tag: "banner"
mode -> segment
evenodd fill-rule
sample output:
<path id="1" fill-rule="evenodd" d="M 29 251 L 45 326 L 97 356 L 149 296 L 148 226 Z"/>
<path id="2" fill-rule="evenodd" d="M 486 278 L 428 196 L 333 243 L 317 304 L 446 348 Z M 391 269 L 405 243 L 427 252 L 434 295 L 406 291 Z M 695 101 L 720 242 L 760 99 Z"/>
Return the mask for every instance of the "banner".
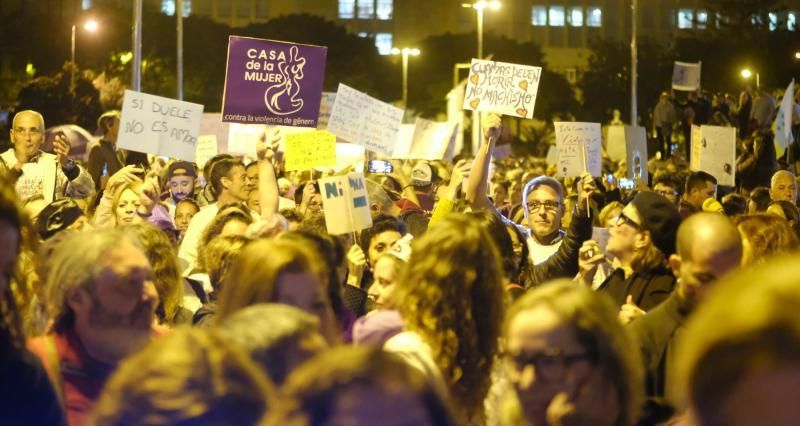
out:
<path id="1" fill-rule="evenodd" d="M 672 87 L 674 90 L 687 91 L 695 91 L 700 88 L 701 78 L 701 62 L 695 63 L 690 63 L 675 61 L 673 70 Z"/>
<path id="2" fill-rule="evenodd" d="M 691 171 L 705 171 L 716 178 L 718 185 L 727 186 L 735 186 L 736 152 L 736 128 L 732 127 L 708 126 L 704 125 L 699 127 L 693 125 L 692 132 L 692 139 L 690 167 Z"/>
<path id="3" fill-rule="evenodd" d="M 389 156 L 393 153 L 394 145 L 405 111 L 349 87 L 340 83 L 335 102 L 330 116 L 327 130 L 334 134 L 343 141 L 354 143 L 364 146 L 368 150 Z"/>
<path id="4" fill-rule="evenodd" d="M 792 80 L 784 93 L 775 121 L 773 124 L 772 129 L 775 135 L 774 141 L 776 150 L 776 158 L 781 158 L 790 144 L 794 141 L 794 136 L 792 132 L 792 117 L 794 106 L 794 80 Z"/>
<path id="5" fill-rule="evenodd" d="M 215 135 L 202 135 L 198 137 L 196 147 L 195 162 L 199 169 L 203 169 L 208 160 L 217 155 L 219 151 L 217 139 Z"/>
<path id="6" fill-rule="evenodd" d="M 467 110 L 493 112 L 504 115 L 525 118 L 533 118 L 533 114 L 542 68 L 538 67 L 475 59 L 472 59 L 469 77 L 467 82 L 463 108 Z"/>
<path id="7" fill-rule="evenodd" d="M 328 131 L 312 131 L 300 133 L 290 134 L 285 136 L 285 171 L 308 170 L 315 167 L 334 167 L 336 163 L 336 137 Z"/>
<path id="8" fill-rule="evenodd" d="M 580 177 L 583 172 L 588 172 L 593 176 L 597 177 L 601 175 L 602 162 L 601 127 L 600 123 L 570 122 L 555 122 L 556 142 L 558 149 L 558 177 Z"/>
<path id="9" fill-rule="evenodd" d="M 233 36 L 229 36 L 229 40 L 225 86 L 223 96 L 222 121 L 246 124 L 268 124 L 307 127 L 316 127 L 318 118 L 323 86 L 327 49 L 323 47 L 252 38 Z"/>
<path id="10" fill-rule="evenodd" d="M 203 105 L 127 90 L 124 95 L 117 146 L 120 148 L 193 162 L 195 161 L 197 139 L 203 114 Z"/>
<path id="11" fill-rule="evenodd" d="M 372 222 L 366 184 L 363 175 L 359 173 L 353 173 L 346 175 L 320 179 L 319 186 L 322 197 L 324 214 L 328 233 L 332 235 L 340 235 L 362 230 L 372 226 Z"/>

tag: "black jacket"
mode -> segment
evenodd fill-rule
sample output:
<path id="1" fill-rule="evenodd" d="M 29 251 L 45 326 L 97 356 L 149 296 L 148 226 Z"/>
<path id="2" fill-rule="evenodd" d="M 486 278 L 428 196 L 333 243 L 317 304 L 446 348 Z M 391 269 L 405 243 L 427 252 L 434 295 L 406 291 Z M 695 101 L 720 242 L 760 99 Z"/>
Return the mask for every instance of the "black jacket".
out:
<path id="1" fill-rule="evenodd" d="M 636 272 L 626 279 L 621 269 L 616 270 L 602 283 L 598 290 L 609 295 L 617 306 L 625 305 L 628 294 L 632 296 L 634 303 L 640 308 L 646 311 L 654 308 L 669 297 L 673 290 L 675 283 L 675 276 L 665 268 L 660 268 L 655 270 L 640 272 Z"/>
<path id="2" fill-rule="evenodd" d="M 558 251 L 545 261 L 535 266 L 529 261 L 523 273 L 523 285 L 527 289 L 540 285 L 548 281 L 558 278 L 574 278 L 578 271 L 579 250 L 585 240 L 590 240 L 592 233 L 592 223 L 590 217 L 575 213 L 567 233 L 563 239 Z"/>

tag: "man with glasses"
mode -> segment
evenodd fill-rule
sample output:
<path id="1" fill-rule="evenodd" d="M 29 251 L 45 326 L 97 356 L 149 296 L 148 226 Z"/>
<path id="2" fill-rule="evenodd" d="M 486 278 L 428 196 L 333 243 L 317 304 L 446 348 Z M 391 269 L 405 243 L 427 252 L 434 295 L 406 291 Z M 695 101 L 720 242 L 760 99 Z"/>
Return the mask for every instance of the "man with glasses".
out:
<path id="1" fill-rule="evenodd" d="M 566 234 L 561 228 L 561 224 L 565 209 L 563 200 L 564 196 L 564 189 L 558 181 L 548 176 L 541 176 L 531 180 L 526 186 L 523 192 L 523 206 L 530 233 L 530 237 L 527 242 L 529 247 L 530 258 L 534 265 L 541 264 L 557 252 Z"/>
<path id="2" fill-rule="evenodd" d="M 94 183 L 88 173 L 69 158 L 70 144 L 63 134 L 56 135 L 53 143 L 55 155 L 43 152 L 40 148 L 45 139 L 44 119 L 40 113 L 29 109 L 16 114 L 13 119 L 10 137 L 13 147 L 0 155 L 0 164 L 8 170 L 15 182 L 17 193 L 22 201 L 41 196 L 49 204 L 55 200 L 66 197 L 75 198 L 87 198 L 94 189 Z"/>
<path id="3" fill-rule="evenodd" d="M 682 186 L 681 178 L 675 173 L 663 172 L 661 173 L 656 173 L 653 179 L 653 191 L 665 197 L 678 207 L 682 194 Z"/>

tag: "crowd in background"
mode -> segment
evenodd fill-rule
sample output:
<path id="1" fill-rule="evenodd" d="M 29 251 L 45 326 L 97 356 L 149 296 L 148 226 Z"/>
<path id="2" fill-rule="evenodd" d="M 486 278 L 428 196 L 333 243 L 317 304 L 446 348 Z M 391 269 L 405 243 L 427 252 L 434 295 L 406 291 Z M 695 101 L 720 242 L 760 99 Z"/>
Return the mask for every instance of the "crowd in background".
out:
<path id="1" fill-rule="evenodd" d="M 167 160 L 115 147 L 121 116 L 112 110 L 98 118 L 98 135 L 83 165 L 69 158 L 70 140 L 57 135 L 51 152 L 41 151 L 46 119 L 33 110 L 15 114 L 11 131 L 12 148 L 0 155 L 0 424 L 207 425 L 480 425 L 791 424 L 798 415 L 792 392 L 800 376 L 800 267 L 796 261 L 800 233 L 793 145 L 778 159 L 771 129 L 776 101 L 760 90 L 754 98 L 698 100 L 677 109 L 666 93 L 655 108 L 653 133 L 661 150 L 648 161 L 649 181 L 629 179 L 626 164 L 603 159 L 603 176 L 557 177 L 554 165 L 534 156 L 491 159 L 504 121 L 491 113 L 482 122 L 483 142 L 474 156 L 445 161 L 392 160 L 393 172 L 365 174 L 373 226 L 353 234 L 329 235 L 318 179 L 333 172 L 286 172 L 279 149 L 280 131 L 265 129 L 253 159 L 219 153 L 200 168 L 191 162 Z M 688 150 L 673 149 L 673 132 L 684 132 L 677 110 L 691 118 L 691 123 L 737 126 L 736 187 L 723 187 L 707 172 L 688 170 Z"/>

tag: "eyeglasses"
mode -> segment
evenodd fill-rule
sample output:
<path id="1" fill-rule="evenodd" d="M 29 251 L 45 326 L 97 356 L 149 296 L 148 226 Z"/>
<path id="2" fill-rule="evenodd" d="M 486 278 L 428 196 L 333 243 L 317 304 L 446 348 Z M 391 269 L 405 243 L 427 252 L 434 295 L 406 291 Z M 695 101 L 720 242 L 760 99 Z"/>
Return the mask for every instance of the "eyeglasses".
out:
<path id="1" fill-rule="evenodd" d="M 656 190 L 653 192 L 655 192 L 665 197 L 673 197 L 678 195 L 677 191 L 671 190 Z"/>
<path id="2" fill-rule="evenodd" d="M 550 212 L 554 211 L 558 209 L 560 205 L 560 202 L 548 200 L 544 201 L 532 200 L 527 202 L 528 212 L 538 212 L 541 207 L 544 207 L 546 211 L 550 211 Z"/>
<path id="3" fill-rule="evenodd" d="M 527 366 L 532 365 L 535 369 L 537 376 L 549 381 L 556 380 L 563 378 L 566 371 L 572 364 L 578 361 L 585 360 L 591 361 L 594 357 L 588 352 L 567 352 L 557 348 L 548 348 L 538 353 L 526 353 L 521 351 L 514 353 L 505 353 L 506 358 L 513 362 L 518 372 L 521 371 Z"/>
<path id="4" fill-rule="evenodd" d="M 642 231 L 642 226 L 621 212 L 617 218 L 616 225 L 619 226 L 623 224 L 626 224 L 634 228 L 638 231 Z"/>

